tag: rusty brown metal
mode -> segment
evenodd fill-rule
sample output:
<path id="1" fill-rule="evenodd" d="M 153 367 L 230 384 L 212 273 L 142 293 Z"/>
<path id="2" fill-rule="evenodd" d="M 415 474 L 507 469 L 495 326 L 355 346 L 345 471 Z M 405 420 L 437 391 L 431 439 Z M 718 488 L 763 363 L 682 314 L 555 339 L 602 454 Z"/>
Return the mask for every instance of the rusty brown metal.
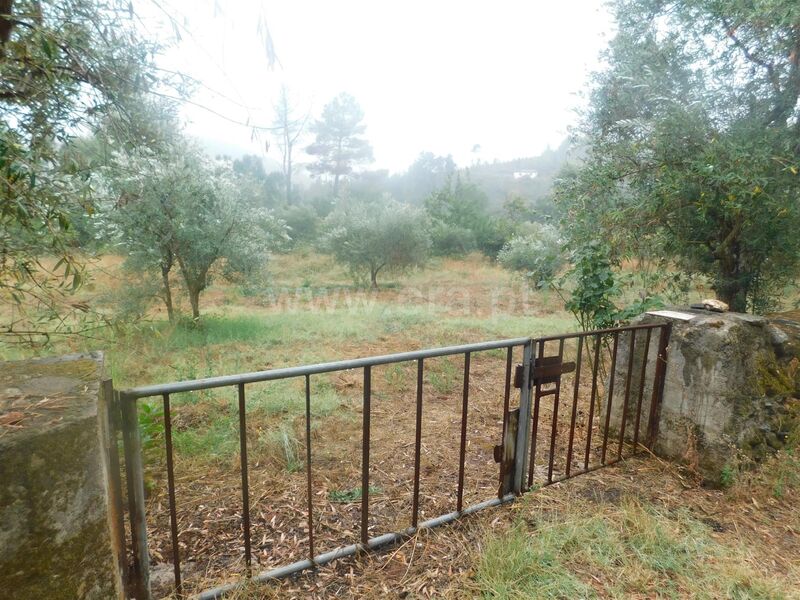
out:
<path id="1" fill-rule="evenodd" d="M 251 532 L 250 519 L 249 486 L 247 444 L 246 411 L 246 404 L 244 383 L 238 383 L 238 405 L 240 449 L 240 466 L 242 486 L 242 521 L 244 541 L 245 559 L 245 565 L 248 576 L 251 576 L 251 566 L 252 562 L 251 551 Z"/>
<path id="2" fill-rule="evenodd" d="M 621 460 L 623 449 L 630 395 L 631 380 L 633 371 L 636 336 L 636 330 L 630 330 L 630 340 L 628 352 L 628 359 L 625 388 L 623 402 L 618 445 L 617 458 Z"/>
<path id="3" fill-rule="evenodd" d="M 601 335 L 597 334 L 595 338 L 594 356 L 592 374 L 592 385 L 588 418 L 587 423 L 587 436 L 584 461 L 584 472 L 589 469 L 594 422 L 594 414 L 597 395 L 597 390 L 598 372 L 600 360 L 601 342 Z"/>
<path id="4" fill-rule="evenodd" d="M 516 441 L 519 424 L 520 409 L 517 408 L 508 412 L 505 418 L 507 425 L 500 445 L 494 447 L 494 456 L 495 462 L 499 463 L 500 469 L 500 480 L 498 494 L 498 498 L 502 498 L 513 491 L 513 480 L 514 474 L 513 469 L 516 457 Z"/>
<path id="5" fill-rule="evenodd" d="M 509 347 L 507 351 L 503 405 L 503 416 L 501 434 L 501 443 L 504 447 L 506 443 L 506 434 L 508 426 L 510 399 L 511 381 L 511 373 L 513 358 L 513 347 Z M 510 491 L 510 488 L 504 492 L 504 481 L 507 477 L 506 468 L 501 461 L 500 465 L 498 497 L 502 497 Z"/>
<path id="6" fill-rule="evenodd" d="M 421 437 L 422 421 L 423 399 L 423 385 L 424 359 L 420 358 L 417 362 L 416 414 L 415 431 L 414 477 L 412 505 L 412 527 L 416 529 L 418 525 L 419 509 L 420 476 L 421 456 Z"/>
<path id="7" fill-rule="evenodd" d="M 616 371 L 616 364 L 619 341 L 619 330 L 612 334 L 613 338 L 612 356 L 609 374 L 609 379 L 608 400 L 605 417 L 605 423 L 603 435 L 603 441 L 601 455 L 601 463 L 606 465 L 606 457 L 610 423 L 611 411 L 613 399 L 614 387 Z"/>
<path id="8" fill-rule="evenodd" d="M 309 559 L 313 562 L 315 554 L 314 543 L 313 495 L 312 476 L 312 460 L 311 437 L 311 408 L 310 375 L 305 375 L 305 403 L 306 421 L 305 425 L 306 443 L 306 463 L 307 485 L 307 524 L 309 535 Z"/>
<path id="9" fill-rule="evenodd" d="M 149 569 L 149 558 L 147 542 L 147 532 L 144 495 L 144 472 L 142 458 L 141 436 L 138 421 L 136 400 L 120 392 L 120 405 L 125 461 L 125 467 L 131 534 L 132 566 L 129 578 L 131 589 L 138 600 L 151 600 Z"/>
<path id="10" fill-rule="evenodd" d="M 282 577 L 326 563 L 339 557 L 398 541 L 420 529 L 452 521 L 471 512 L 508 501 L 524 491 L 525 457 L 530 453 L 528 468 L 528 489 L 533 484 L 541 398 L 554 395 L 546 486 L 576 475 L 572 469 L 577 422 L 582 363 L 592 359 L 592 390 L 589 410 L 583 473 L 618 462 L 622 457 L 618 449 L 616 460 L 606 461 L 610 413 L 620 332 L 631 332 L 631 351 L 635 346 L 636 332 L 645 329 L 648 343 L 653 329 L 661 328 L 648 435 L 651 440 L 657 427 L 658 409 L 664 383 L 669 327 L 659 324 L 537 338 L 525 338 L 418 351 L 367 358 L 137 388 L 130 390 L 122 400 L 128 488 L 132 530 L 136 597 L 149 600 L 146 535 L 140 441 L 137 442 L 135 398 L 163 395 L 165 403 L 165 436 L 168 446 L 168 484 L 170 488 L 173 544 L 177 550 L 177 527 L 172 460 L 172 430 L 169 395 L 173 393 L 236 385 L 239 389 L 240 440 L 242 461 L 243 515 L 246 563 L 250 564 L 249 486 L 247 476 L 245 398 L 244 385 L 251 382 L 304 377 L 306 402 L 306 446 L 309 555 L 307 559 L 257 575 L 255 579 L 261 581 Z M 314 536 L 310 385 L 310 375 L 345 370 L 363 368 L 363 399 L 360 543 L 315 555 Z M 417 361 L 417 379 L 412 526 L 400 533 L 385 534 L 372 539 L 369 535 L 371 393 L 371 366 Z M 456 511 L 421 523 L 419 511 L 424 364 L 424 358 L 464 354 L 464 370 L 461 415 L 458 486 Z M 495 458 L 500 464 L 498 497 L 465 509 L 464 502 L 471 354 L 500 348 L 506 348 L 501 444 L 495 448 Z M 602 464 L 589 466 L 595 408 L 598 401 L 598 373 L 603 335 L 612 335 L 614 340 L 608 405 L 603 444 Z M 575 374 L 564 477 L 554 478 L 559 419 L 562 376 L 573 370 Z M 509 405 L 512 381 L 513 351 L 516 346 L 523 347 L 523 363 L 519 369 L 520 407 L 512 410 Z M 564 362 L 565 342 L 573 339 L 577 340 L 576 362 Z M 646 347 L 637 406 L 637 434 L 639 429 L 647 355 Z M 200 598 L 218 598 L 229 590 L 229 585 L 200 593 Z M 629 356 L 624 411 L 629 410 L 632 362 Z M 545 356 L 546 343 L 558 341 L 558 356 Z M 589 336 L 595 337 L 594 357 L 583 358 L 590 353 Z M 176 570 L 176 581 L 180 586 L 180 573 Z"/>
<path id="11" fill-rule="evenodd" d="M 558 355 L 555 357 L 558 361 L 560 368 L 554 382 L 555 386 L 553 393 L 553 402 L 550 445 L 547 482 L 551 483 L 553 474 L 558 424 L 558 418 L 560 399 L 561 377 L 563 373 L 575 370 L 575 363 L 571 363 L 567 364 L 563 363 L 564 345 L 565 338 L 559 339 L 559 346 Z"/>
<path id="12" fill-rule="evenodd" d="M 175 493 L 175 485 L 171 420 L 170 399 L 169 394 L 163 394 L 163 402 L 164 420 L 168 491 L 172 549 L 174 580 L 175 591 L 177 596 L 182 597 L 182 587 L 178 536 L 177 511 Z"/>
<path id="13" fill-rule="evenodd" d="M 576 363 L 573 393 L 573 399 L 570 423 L 570 430 L 565 471 L 566 478 L 569 478 L 571 473 L 571 465 L 573 457 L 574 438 L 577 418 L 577 411 L 579 396 L 579 390 L 581 367 L 583 344 L 584 338 L 579 336 L 576 354 Z"/>
<path id="14" fill-rule="evenodd" d="M 369 539 L 368 524 L 369 500 L 369 470 L 371 403 L 371 366 L 365 366 L 363 372 L 363 417 L 362 440 L 362 468 L 361 507 L 361 544 L 366 545 Z"/>
<path id="15" fill-rule="evenodd" d="M 660 406 L 663 395 L 663 391 L 666 371 L 667 357 L 667 353 L 672 326 L 669 322 L 661 331 L 657 356 L 656 363 L 648 426 L 647 446 L 652 450 L 658 431 L 660 416 Z"/>
<path id="16" fill-rule="evenodd" d="M 638 396 L 637 405 L 634 436 L 633 443 L 634 447 L 634 451 L 638 451 L 639 436 L 641 421 L 641 413 L 646 376 L 646 372 L 648 361 L 649 350 L 651 339 L 652 329 L 647 329 L 640 375 Z"/>
<path id="17" fill-rule="evenodd" d="M 530 452 L 528 476 L 528 488 L 532 487 L 535 468 L 535 462 L 537 441 L 539 414 L 540 402 L 542 395 L 542 384 L 541 380 L 534 380 L 531 376 L 531 379 L 534 383 L 534 407 L 532 419 L 532 432 L 530 438 Z M 537 365 L 536 360 L 544 356 L 545 341 L 540 339 L 537 345 L 537 355 L 534 359 L 533 366 Z"/>
<path id="18" fill-rule="evenodd" d="M 467 429 L 468 407 L 469 387 L 470 365 L 471 353 L 466 351 L 464 362 L 463 388 L 462 397 L 461 434 L 459 456 L 459 465 L 457 499 L 457 506 L 456 511 L 461 512 L 463 508 L 463 496 L 465 469 L 466 446 L 467 440 Z"/>
<path id="19" fill-rule="evenodd" d="M 563 374 L 569 373 L 574 371 L 576 367 L 576 362 L 563 362 L 563 355 L 556 355 L 537 359 L 533 369 L 533 375 L 534 383 L 546 384 L 559 383 Z M 559 341 L 563 343 L 563 339 Z"/>
<path id="20" fill-rule="evenodd" d="M 108 488 L 111 535 L 111 539 L 118 569 L 123 581 L 123 585 L 126 591 L 128 587 L 127 574 L 127 555 L 121 469 L 119 458 L 118 440 L 120 428 L 119 419 L 119 402 L 111 378 L 101 381 L 101 391 L 103 400 L 105 440 L 109 475 L 109 484 Z"/>

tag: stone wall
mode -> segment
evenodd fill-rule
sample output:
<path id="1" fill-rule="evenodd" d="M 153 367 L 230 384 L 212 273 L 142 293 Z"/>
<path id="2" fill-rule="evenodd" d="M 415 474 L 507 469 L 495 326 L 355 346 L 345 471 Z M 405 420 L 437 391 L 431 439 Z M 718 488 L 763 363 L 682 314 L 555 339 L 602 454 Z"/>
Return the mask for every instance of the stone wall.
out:
<path id="1" fill-rule="evenodd" d="M 680 460 L 697 470 L 708 483 L 722 484 L 728 472 L 742 465 L 763 459 L 768 453 L 781 447 L 796 415 L 798 390 L 797 360 L 800 325 L 786 319 L 774 319 L 738 313 L 720 313 L 680 309 L 671 316 L 648 314 L 636 318 L 635 323 L 672 322 L 672 327 L 662 401 L 658 415 L 658 431 L 653 450 L 662 457 Z M 624 401 L 624 382 L 629 362 L 629 337 L 623 336 L 620 340 L 611 413 L 611 429 L 619 429 Z M 634 346 L 634 367 L 631 388 L 638 391 L 644 344 L 640 336 Z M 643 414 L 649 414 L 652 392 L 654 364 L 649 364 L 646 372 Z M 647 363 L 653 363 L 657 352 L 657 335 L 653 335 Z"/>
<path id="2" fill-rule="evenodd" d="M 109 599 L 122 597 L 121 580 L 113 541 L 116 524 L 109 509 L 107 482 L 107 412 L 101 389 L 103 362 L 101 353 L 0 363 L 0 588 L 3 598 L 15 600 L 46 599 L 50 600 Z"/>

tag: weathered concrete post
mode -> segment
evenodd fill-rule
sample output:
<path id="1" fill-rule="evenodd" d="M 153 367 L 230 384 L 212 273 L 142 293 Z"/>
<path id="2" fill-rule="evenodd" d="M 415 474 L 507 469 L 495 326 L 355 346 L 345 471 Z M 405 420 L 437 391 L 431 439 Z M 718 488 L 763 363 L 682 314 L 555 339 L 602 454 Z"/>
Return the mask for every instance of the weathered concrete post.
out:
<path id="1" fill-rule="evenodd" d="M 661 405 L 655 413 L 657 433 L 652 450 L 660 456 L 689 463 L 708 483 L 719 484 L 741 464 L 762 459 L 770 450 L 781 448 L 793 417 L 797 382 L 792 376 L 798 369 L 790 364 L 793 357 L 790 337 L 775 323 L 764 317 L 738 313 L 717 313 L 700 310 L 677 309 L 640 315 L 634 322 L 645 323 L 669 321 L 672 325 Z M 650 414 L 655 350 L 655 335 L 650 342 L 644 389 L 643 414 Z M 622 336 L 620 342 L 615 381 L 624 381 L 630 353 L 629 338 Z M 632 388 L 638 389 L 645 344 L 637 337 L 634 347 Z M 611 411 L 611 429 L 620 430 L 624 392 L 615 388 Z"/>
<path id="2" fill-rule="evenodd" d="M 120 520 L 110 504 L 108 452 L 109 445 L 107 401 L 102 392 L 103 354 L 93 353 L 44 359 L 0 363 L 0 588 L 2 597 L 14 600 L 46 599 L 50 600 L 103 599 L 123 598 L 119 559 Z"/>

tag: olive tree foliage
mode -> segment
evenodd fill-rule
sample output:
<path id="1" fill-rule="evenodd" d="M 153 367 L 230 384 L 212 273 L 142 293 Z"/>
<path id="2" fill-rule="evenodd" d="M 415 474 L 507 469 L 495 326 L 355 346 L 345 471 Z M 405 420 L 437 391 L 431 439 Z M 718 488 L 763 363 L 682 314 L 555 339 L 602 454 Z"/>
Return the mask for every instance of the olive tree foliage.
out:
<path id="1" fill-rule="evenodd" d="M 595 75 L 590 105 L 576 134 L 589 147 L 583 166 L 564 175 L 556 189 L 556 198 L 566 213 L 564 224 L 572 246 L 592 239 L 609 245 L 612 263 L 626 257 L 668 258 L 685 272 L 706 276 L 717 295 L 735 310 L 768 310 L 783 285 L 797 276 L 800 254 L 800 104 L 800 5 L 794 0 L 616 0 L 611 4 L 619 27 L 607 53 L 608 69 Z"/>
<path id="2" fill-rule="evenodd" d="M 310 130 L 315 136 L 315 141 L 306 148 L 306 153 L 317 159 L 307 166 L 313 176 L 330 176 L 333 180 L 333 196 L 338 198 L 341 178 L 351 174 L 355 165 L 373 161 L 373 154 L 371 145 L 363 136 L 367 126 L 363 123 L 364 112 L 354 97 L 346 93 L 341 93 L 324 106 L 321 117 L 311 125 Z"/>
<path id="3" fill-rule="evenodd" d="M 355 200 L 343 201 L 326 219 L 327 232 L 322 243 L 323 249 L 333 255 L 337 262 L 347 266 L 356 280 L 369 279 L 372 289 L 378 289 L 378 275 L 382 272 L 402 272 L 411 268 L 423 266 L 428 259 L 430 247 L 426 215 L 423 211 L 385 197 L 378 200 Z"/>
<path id="4" fill-rule="evenodd" d="M 89 310 L 87 306 L 70 299 L 69 292 L 79 287 L 84 277 L 83 262 L 74 243 L 71 215 L 91 213 L 94 209 L 89 179 L 79 164 L 63 159 L 62 149 L 79 132 L 93 129 L 100 120 L 115 114 L 118 134 L 138 135 L 132 114 L 142 98 L 157 82 L 168 84 L 152 63 L 159 46 L 138 37 L 131 3 L 120 0 L 0 0 L 0 302 L 10 308 L 11 319 L 0 324 L 1 333 L 31 338 L 74 332 L 82 326 L 73 313 Z"/>
<path id="5" fill-rule="evenodd" d="M 256 188 L 241 175 L 235 173 L 230 162 L 211 160 L 198 148 L 185 140 L 168 153 L 160 154 L 145 150 L 119 155 L 117 164 L 109 169 L 108 184 L 115 204 L 107 209 L 110 229 L 127 258 L 128 266 L 135 270 L 159 273 L 162 283 L 161 292 L 170 320 L 175 318 L 171 274 L 176 271 L 188 295 L 193 321 L 200 319 L 200 297 L 217 273 L 229 279 L 249 277 L 265 266 L 269 250 L 286 240 L 285 226 L 266 209 L 243 196 Z"/>
<path id="6" fill-rule="evenodd" d="M 529 223 L 525 233 L 516 235 L 504 245 L 497 257 L 499 264 L 508 270 L 520 273 L 531 286 L 537 289 L 544 288 L 550 284 L 565 264 L 565 253 L 563 247 L 564 242 L 557 228 L 553 224 Z"/>

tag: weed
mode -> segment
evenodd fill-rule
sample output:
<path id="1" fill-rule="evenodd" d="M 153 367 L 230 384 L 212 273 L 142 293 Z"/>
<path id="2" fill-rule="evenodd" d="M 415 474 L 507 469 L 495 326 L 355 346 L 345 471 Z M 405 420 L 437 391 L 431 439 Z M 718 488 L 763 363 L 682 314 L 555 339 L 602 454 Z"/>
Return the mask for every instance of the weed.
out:
<path id="1" fill-rule="evenodd" d="M 729 488 L 734 484 L 736 476 L 736 472 L 735 468 L 728 464 L 725 464 L 721 470 L 719 479 L 720 483 L 723 488 Z"/>
<path id="2" fill-rule="evenodd" d="M 333 490 L 328 493 L 328 498 L 331 502 L 338 503 L 351 503 L 360 501 L 362 496 L 362 487 L 355 488 L 344 490 Z M 377 494 L 381 493 L 382 489 L 375 486 L 369 486 L 369 494 Z"/>

